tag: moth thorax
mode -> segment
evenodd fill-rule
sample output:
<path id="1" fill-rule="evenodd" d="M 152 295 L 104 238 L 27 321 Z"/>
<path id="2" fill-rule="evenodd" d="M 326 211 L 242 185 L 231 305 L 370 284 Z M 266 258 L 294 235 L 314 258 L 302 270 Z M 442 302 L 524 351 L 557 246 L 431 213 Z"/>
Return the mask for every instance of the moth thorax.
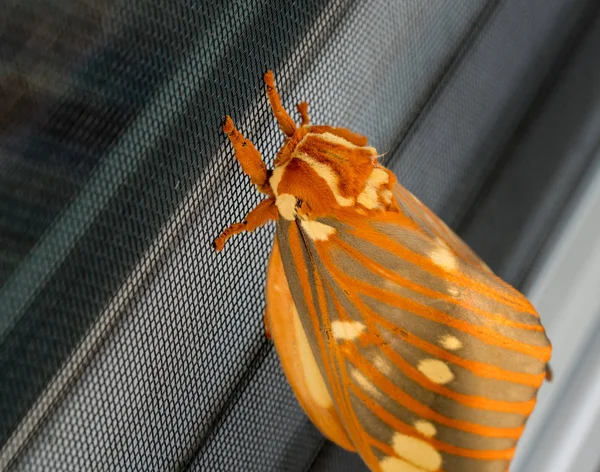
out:
<path id="1" fill-rule="evenodd" d="M 274 170 L 270 180 L 280 215 L 289 221 L 299 217 L 304 220 L 335 214 L 336 209 L 354 207 L 359 203 L 363 208 L 371 209 L 381 207 L 383 201 L 391 202 L 391 196 L 380 193 L 386 191 L 385 185 L 389 180 L 387 172 L 376 164 L 376 149 L 354 143 L 350 139 L 360 139 L 348 131 L 329 127 L 315 127 L 322 132 L 315 133 L 310 130 L 296 142 L 293 138 L 284 145 L 278 157 L 280 161 Z"/>

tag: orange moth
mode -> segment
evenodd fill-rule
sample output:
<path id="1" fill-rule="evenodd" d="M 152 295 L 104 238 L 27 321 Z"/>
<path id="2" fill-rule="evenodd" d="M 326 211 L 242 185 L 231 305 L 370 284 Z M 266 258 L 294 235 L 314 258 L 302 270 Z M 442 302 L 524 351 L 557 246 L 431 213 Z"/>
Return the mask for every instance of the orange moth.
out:
<path id="1" fill-rule="evenodd" d="M 343 128 L 310 124 L 306 102 L 297 106 L 302 121 L 298 126 L 282 106 L 271 70 L 264 75 L 268 98 L 286 142 L 276 156 L 273 170 L 268 170 L 257 148 L 237 130 L 229 116 L 223 126 L 244 173 L 266 198 L 248 214 L 244 222 L 231 225 L 213 243 L 219 252 L 231 235 L 253 230 L 272 220 L 278 225 L 268 268 L 265 321 L 266 332 L 273 340 L 284 371 L 303 409 L 323 434 L 343 448 L 357 452 L 373 472 L 506 472 L 528 417 L 535 406 L 537 392 L 546 375 L 551 347 L 536 311 L 521 293 L 497 277 L 457 235 L 405 188 L 400 185 L 393 173 L 379 163 L 377 151 L 366 144 L 368 139 Z"/>

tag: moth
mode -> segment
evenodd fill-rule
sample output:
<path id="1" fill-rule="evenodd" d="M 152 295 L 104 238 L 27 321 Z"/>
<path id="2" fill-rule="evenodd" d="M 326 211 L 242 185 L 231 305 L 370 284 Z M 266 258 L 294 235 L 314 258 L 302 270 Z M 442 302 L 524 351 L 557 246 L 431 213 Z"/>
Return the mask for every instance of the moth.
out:
<path id="1" fill-rule="evenodd" d="M 397 181 L 393 173 L 378 162 L 377 150 L 367 145 L 367 138 L 344 128 L 311 124 L 305 101 L 296 106 L 302 120 L 297 125 L 282 105 L 271 70 L 264 75 L 268 99 L 285 140 L 274 161 L 274 170 L 268 170 L 257 148 L 238 131 L 228 115 L 223 126 L 243 170 L 257 190 L 267 196 L 239 223 L 232 224 L 213 243 L 218 252 L 232 235 L 254 230 L 270 221 L 276 221 L 276 235 L 268 267 L 266 292 L 265 329 L 274 343 L 287 379 L 306 414 L 325 436 L 343 448 L 358 453 L 372 472 L 506 472 L 525 424 L 536 403 L 537 392 L 545 378 L 552 348 L 535 310 L 525 296 L 499 278 L 448 226 Z"/>

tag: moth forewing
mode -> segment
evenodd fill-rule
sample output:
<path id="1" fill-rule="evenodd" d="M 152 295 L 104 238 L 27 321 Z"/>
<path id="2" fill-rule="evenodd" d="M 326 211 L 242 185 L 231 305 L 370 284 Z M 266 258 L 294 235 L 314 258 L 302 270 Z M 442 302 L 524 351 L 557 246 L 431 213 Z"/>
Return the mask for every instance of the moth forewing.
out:
<path id="1" fill-rule="evenodd" d="M 293 300 L 283 266 L 277 240 L 275 240 L 268 267 L 266 293 L 267 303 L 265 313 L 265 325 L 268 326 L 270 336 L 274 341 L 284 372 L 300 404 L 311 420 L 325 436 L 347 450 L 355 451 L 347 435 L 331 395 L 321 373 Z"/>

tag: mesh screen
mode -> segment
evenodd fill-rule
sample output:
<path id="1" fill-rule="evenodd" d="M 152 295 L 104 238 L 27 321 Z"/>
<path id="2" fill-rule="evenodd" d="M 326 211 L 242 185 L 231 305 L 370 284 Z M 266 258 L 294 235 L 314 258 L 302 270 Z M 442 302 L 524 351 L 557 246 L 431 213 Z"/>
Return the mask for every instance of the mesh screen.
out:
<path id="1" fill-rule="evenodd" d="M 477 184 L 476 178 L 493 164 L 494 152 L 479 153 L 483 140 L 506 132 L 493 132 L 513 86 L 523 80 L 526 59 L 490 58 L 490 45 L 502 40 L 536 55 L 566 9 L 559 1 L 533 2 L 488 1 L 449 3 L 332 0 L 287 2 L 253 1 L 200 2 L 191 0 L 6 2 L 0 24 L 0 375 L 0 468 L 10 465 L 19 470 L 103 470 L 119 468 L 145 470 L 364 470 L 357 458 L 325 442 L 303 414 L 283 376 L 275 353 L 264 337 L 262 319 L 266 260 L 271 244 L 273 227 L 234 238 L 223 253 L 215 255 L 210 243 L 227 224 L 240 220 L 260 199 L 241 172 L 218 125 L 227 113 L 270 163 L 283 140 L 268 107 L 261 75 L 272 67 L 284 102 L 290 110 L 299 100 L 309 100 L 313 122 L 345 126 L 368 136 L 408 187 L 433 208 L 452 220 Z M 510 41 L 515 32 L 485 40 L 502 15 L 516 18 L 514 30 L 523 35 L 531 28 L 532 46 Z M 503 67 L 512 74 L 508 79 L 495 69 Z"/>

